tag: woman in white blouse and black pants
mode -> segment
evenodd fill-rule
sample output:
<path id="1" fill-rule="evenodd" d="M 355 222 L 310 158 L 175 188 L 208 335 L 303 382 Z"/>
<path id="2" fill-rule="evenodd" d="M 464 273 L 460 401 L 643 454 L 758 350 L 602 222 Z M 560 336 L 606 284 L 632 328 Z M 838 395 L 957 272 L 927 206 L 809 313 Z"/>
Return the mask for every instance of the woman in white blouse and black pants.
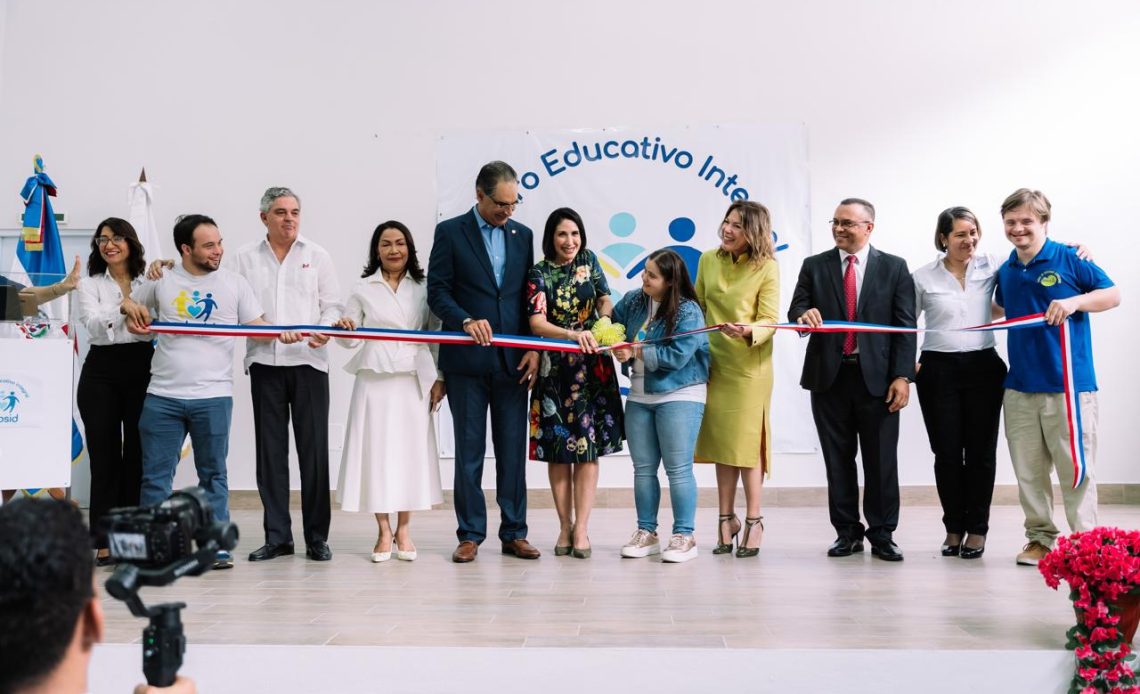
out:
<path id="1" fill-rule="evenodd" d="M 916 379 L 918 396 L 935 461 L 935 475 L 947 536 L 941 548 L 942 556 L 981 557 L 984 549 L 995 476 L 997 438 L 1006 366 L 996 351 L 994 333 L 926 332 L 923 342 Z M 974 213 L 963 207 L 952 207 L 939 214 L 934 243 L 942 255 L 934 262 L 915 271 L 916 313 L 925 316 L 925 328 L 938 330 L 957 329 L 990 322 L 1000 308 L 992 305 L 999 261 L 989 254 L 975 254 L 982 233 Z"/>
<path id="2" fill-rule="evenodd" d="M 93 531 L 107 511 L 113 507 L 138 505 L 141 485 L 141 452 L 138 430 L 138 422 L 150 378 L 150 366 L 154 349 L 149 338 L 128 333 L 120 305 L 144 279 L 144 250 L 133 227 L 126 220 L 112 217 L 100 223 L 92 240 L 87 267 L 89 276 L 80 280 L 77 290 L 77 320 L 88 330 L 90 347 L 81 372 L 77 393 L 77 403 L 84 426 L 91 474 L 90 525 Z M 103 566 L 111 561 L 105 546 L 98 548 L 97 563 Z"/>

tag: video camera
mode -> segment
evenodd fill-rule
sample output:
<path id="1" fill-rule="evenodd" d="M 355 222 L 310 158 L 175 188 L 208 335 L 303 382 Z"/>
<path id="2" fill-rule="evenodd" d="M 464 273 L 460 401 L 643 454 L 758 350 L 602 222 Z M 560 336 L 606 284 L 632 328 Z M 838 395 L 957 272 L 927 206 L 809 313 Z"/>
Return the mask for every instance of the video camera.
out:
<path id="1" fill-rule="evenodd" d="M 96 532 L 109 548 L 111 555 L 120 562 L 105 585 L 109 594 L 125 602 L 133 615 L 149 618 L 150 622 L 143 632 L 143 670 L 149 685 L 168 686 L 172 684 L 181 665 L 186 645 L 180 614 L 186 603 L 166 603 L 146 608 L 137 592 L 143 586 L 166 586 L 185 575 L 199 575 L 213 567 L 218 550 L 232 550 L 238 542 L 238 529 L 236 524 L 214 520 L 213 511 L 203 491 L 195 486 L 174 493 L 170 498 L 155 506 L 112 509 L 102 520 Z"/>

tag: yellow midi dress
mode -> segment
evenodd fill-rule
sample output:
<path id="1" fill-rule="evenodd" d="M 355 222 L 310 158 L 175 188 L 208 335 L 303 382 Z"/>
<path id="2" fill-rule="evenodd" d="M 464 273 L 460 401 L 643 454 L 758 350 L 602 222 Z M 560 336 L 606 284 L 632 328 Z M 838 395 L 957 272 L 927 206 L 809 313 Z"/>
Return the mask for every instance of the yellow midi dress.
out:
<path id="1" fill-rule="evenodd" d="M 750 340 L 728 337 L 718 332 L 710 334 L 711 365 L 707 389 L 707 401 L 694 455 L 695 462 L 718 463 L 747 469 L 762 464 L 766 475 L 771 469 L 771 430 L 769 418 L 774 378 L 772 363 L 772 337 L 774 329 L 754 329 Z M 768 259 L 756 268 L 745 254 L 734 261 L 730 254 L 711 249 L 700 256 L 695 290 L 708 324 L 732 323 L 755 324 L 777 322 L 779 295 L 779 275 L 776 260 Z"/>

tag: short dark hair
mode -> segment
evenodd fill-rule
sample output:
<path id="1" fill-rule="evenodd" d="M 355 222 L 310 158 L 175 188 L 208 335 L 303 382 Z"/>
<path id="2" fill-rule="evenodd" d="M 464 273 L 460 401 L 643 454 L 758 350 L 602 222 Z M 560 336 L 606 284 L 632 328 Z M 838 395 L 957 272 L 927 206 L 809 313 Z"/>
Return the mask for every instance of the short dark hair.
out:
<path id="1" fill-rule="evenodd" d="M 542 249 L 544 256 L 547 260 L 553 260 L 556 256 L 554 245 L 554 236 L 556 228 L 561 221 L 568 220 L 574 222 L 578 227 L 580 238 L 580 244 L 579 253 L 586 250 L 587 246 L 586 230 L 580 215 L 574 210 L 564 206 L 551 212 L 546 221 L 542 242 Z"/>
<path id="2" fill-rule="evenodd" d="M 49 676 L 63 659 L 85 606 L 94 597 L 92 545 L 80 511 L 66 500 L 19 499 L 0 508 L 0 692 L 8 692 L 33 686 Z"/>
<path id="3" fill-rule="evenodd" d="M 954 221 L 963 219 L 973 223 L 978 233 L 978 238 L 981 238 L 982 231 L 981 226 L 973 212 L 966 207 L 956 206 L 944 210 L 939 214 L 935 229 L 934 243 L 937 250 L 945 252 L 947 248 L 946 241 L 952 232 Z"/>
<path id="4" fill-rule="evenodd" d="M 188 214 L 179 216 L 176 220 L 173 232 L 173 239 L 177 252 L 182 256 L 182 246 L 186 245 L 193 249 L 194 245 L 193 233 L 198 226 L 203 225 L 217 226 L 216 222 L 210 217 L 202 214 Z"/>
<path id="5" fill-rule="evenodd" d="M 412 235 L 408 227 L 399 221 L 391 220 L 381 223 L 376 227 L 369 242 L 368 261 L 364 267 L 361 277 L 366 278 L 374 274 L 382 265 L 377 249 L 381 237 L 384 231 L 390 229 L 396 229 L 402 233 L 408 250 L 408 258 L 405 271 L 416 283 L 422 283 L 425 278 L 424 272 L 420 264 Z"/>
<path id="6" fill-rule="evenodd" d="M 480 170 L 476 179 L 476 187 L 486 195 L 493 195 L 495 187 L 501 182 L 505 181 L 512 182 L 517 182 L 518 178 L 516 171 L 507 163 L 497 160 L 485 164 Z"/>
<path id="7" fill-rule="evenodd" d="M 839 204 L 840 206 L 851 205 L 860 205 L 864 207 L 872 222 L 875 220 L 875 209 L 872 203 L 862 198 L 850 197 L 841 200 Z"/>
<path id="8" fill-rule="evenodd" d="M 89 276 L 97 276 L 107 271 L 107 264 L 100 253 L 97 241 L 104 227 L 108 228 L 114 235 L 118 235 L 124 238 L 129 249 L 129 256 L 127 260 L 127 268 L 132 280 L 136 278 L 144 272 L 146 267 L 145 256 L 145 250 L 141 243 L 133 226 L 125 219 L 111 217 L 104 220 L 97 225 L 91 241 L 91 252 L 88 260 L 87 267 Z"/>

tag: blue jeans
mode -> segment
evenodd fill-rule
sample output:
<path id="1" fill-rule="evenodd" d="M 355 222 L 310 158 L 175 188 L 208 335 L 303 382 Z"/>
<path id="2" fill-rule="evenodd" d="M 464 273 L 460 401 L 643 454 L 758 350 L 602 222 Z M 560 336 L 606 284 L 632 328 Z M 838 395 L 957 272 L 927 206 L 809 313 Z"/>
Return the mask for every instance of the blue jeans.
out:
<path id="1" fill-rule="evenodd" d="M 226 464 L 232 409 L 232 398 L 177 399 L 147 394 L 138 424 L 142 451 L 142 483 L 140 501 L 142 505 L 156 505 L 171 496 L 174 476 L 185 437 L 189 432 L 200 486 L 204 491 L 213 509 L 214 519 L 222 521 L 229 521 L 227 469 Z"/>
<path id="2" fill-rule="evenodd" d="M 697 502 L 697 488 L 693 467 L 693 455 L 705 405 L 699 402 L 677 401 L 653 405 L 627 401 L 625 415 L 626 436 L 634 468 L 634 492 L 639 529 L 656 532 L 661 491 L 657 473 L 659 465 L 663 462 L 669 482 L 669 489 L 674 519 L 672 534 L 692 535 Z"/>

